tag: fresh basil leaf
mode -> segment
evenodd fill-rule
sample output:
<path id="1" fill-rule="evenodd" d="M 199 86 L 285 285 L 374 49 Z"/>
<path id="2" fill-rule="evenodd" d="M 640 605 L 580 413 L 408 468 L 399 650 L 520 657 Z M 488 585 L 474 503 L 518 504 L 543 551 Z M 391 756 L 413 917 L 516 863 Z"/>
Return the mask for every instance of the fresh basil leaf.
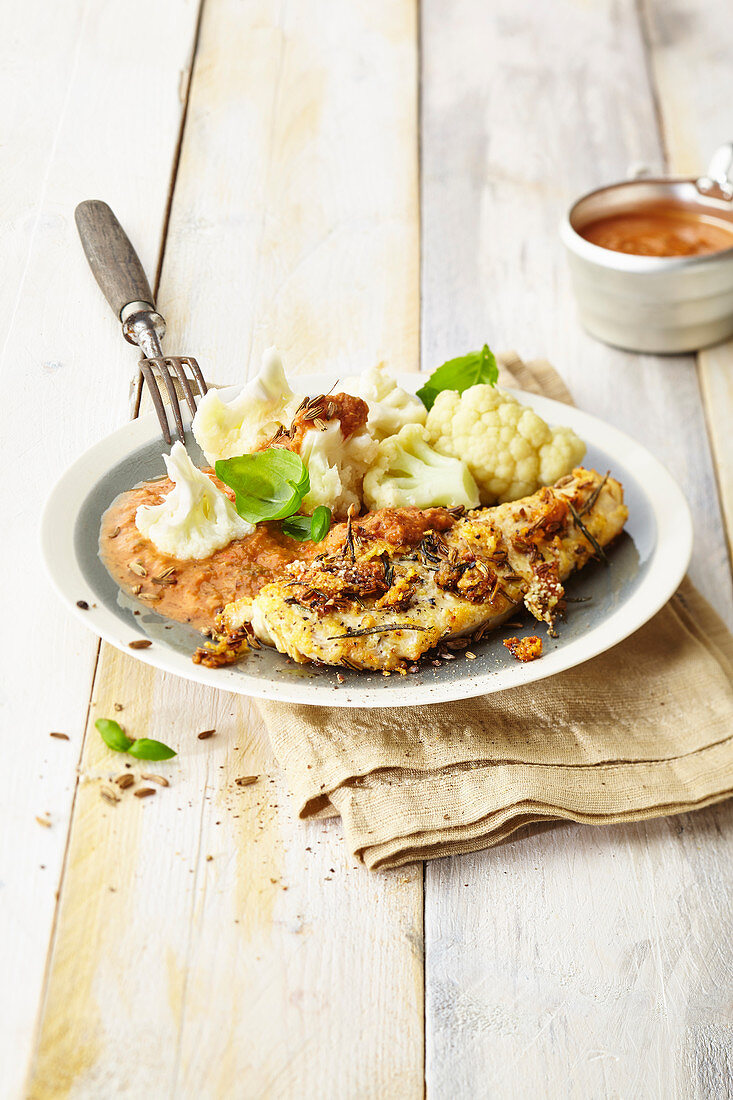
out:
<path id="1" fill-rule="evenodd" d="M 285 535 L 298 541 L 305 541 L 311 539 L 312 516 L 303 515 L 294 515 L 281 521 L 281 530 Z"/>
<path id="2" fill-rule="evenodd" d="M 320 542 L 329 531 L 331 523 L 331 510 L 325 506 L 318 506 L 312 516 L 297 515 L 284 519 L 281 524 L 281 530 L 290 537 L 299 541 L 307 541 Z"/>
<path id="3" fill-rule="evenodd" d="M 318 506 L 315 510 L 311 518 L 311 538 L 314 543 L 319 543 L 324 539 L 330 529 L 332 516 L 331 509 L 325 506 Z"/>
<path id="4" fill-rule="evenodd" d="M 157 761 L 169 759 L 176 756 L 176 752 L 164 744 L 156 740 L 144 738 L 140 738 L 131 743 L 128 752 L 137 759 Z"/>
<path id="5" fill-rule="evenodd" d="M 464 356 L 447 361 L 433 372 L 423 387 L 417 391 L 417 395 L 429 411 L 432 407 L 438 394 L 444 390 L 454 390 L 459 393 L 476 384 L 486 384 L 494 386 L 498 378 L 498 367 L 495 357 L 486 343 L 480 352 L 471 352 Z"/>
<path id="6" fill-rule="evenodd" d="M 128 738 L 121 726 L 114 720 L 103 718 L 95 720 L 95 726 L 107 746 L 114 751 L 119 752 L 127 752 L 133 743 L 132 739 Z"/>
<path id="7" fill-rule="evenodd" d="M 263 451 L 216 462 L 215 470 L 218 477 L 235 491 L 235 506 L 238 514 L 251 523 L 286 518 L 297 512 L 303 498 L 310 489 L 309 471 L 298 454 L 282 448 L 269 448 Z"/>

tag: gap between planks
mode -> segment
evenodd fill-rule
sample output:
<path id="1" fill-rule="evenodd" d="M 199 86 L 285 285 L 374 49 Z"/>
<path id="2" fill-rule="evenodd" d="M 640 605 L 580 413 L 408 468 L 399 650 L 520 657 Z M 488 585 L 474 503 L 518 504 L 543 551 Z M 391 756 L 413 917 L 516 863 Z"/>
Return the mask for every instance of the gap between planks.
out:
<path id="1" fill-rule="evenodd" d="M 400 1082 L 408 1088 L 404 1095 L 414 1096 L 423 1092 L 424 1083 L 420 1082 L 418 1091 L 418 1081 L 423 1075 L 423 1022 L 422 1001 L 424 986 L 424 963 L 422 945 L 415 942 L 419 934 L 422 940 L 422 880 L 418 878 L 419 868 L 394 876 L 382 876 L 378 879 L 365 875 L 365 871 L 348 867 L 348 873 L 352 881 L 350 890 L 347 882 L 339 897 L 339 905 L 348 914 L 349 908 L 355 931 L 359 913 L 363 913 L 367 921 L 366 930 L 370 935 L 362 949 L 365 961 L 360 967 L 354 968 L 354 960 L 349 960 L 346 953 L 339 948 L 338 939 L 335 948 L 327 946 L 333 938 L 334 929 L 329 930 L 329 918 L 324 921 L 324 916 L 319 907 L 326 901 L 323 887 L 315 885 L 309 887 L 315 900 L 308 899 L 307 888 L 304 892 L 304 904 L 308 904 L 314 912 L 315 918 L 313 926 L 319 937 L 309 951 L 304 940 L 296 958 L 291 959 L 291 963 L 306 974 L 319 960 L 326 964 L 335 962 L 339 968 L 335 974 L 339 980 L 331 991 L 335 1004 L 348 1003 L 352 988 L 366 990 L 369 982 L 373 982 L 372 997 L 364 1006 L 365 1014 L 360 1026 L 361 1037 L 358 1059 L 353 1059 L 353 1051 L 350 1045 L 349 1052 L 337 1047 L 329 1049 L 324 1032 L 322 1044 L 323 1049 L 310 1055 L 304 1068 L 315 1075 L 320 1065 L 321 1079 L 324 1070 L 335 1057 L 336 1063 L 341 1062 L 344 1080 L 358 1072 L 359 1062 L 366 1069 L 365 1058 L 370 1050 L 374 1057 L 371 1066 L 377 1087 L 381 1079 L 386 1088 L 387 1078 L 383 1075 L 398 1074 Z M 344 189 L 344 195 L 337 196 L 344 206 L 343 218 L 339 226 L 338 239 L 334 248 L 330 240 L 325 270 L 322 258 L 316 257 L 314 264 L 312 251 L 305 248 L 307 241 L 301 242 L 308 262 L 308 271 L 305 281 L 309 283 L 308 275 L 314 271 L 316 281 L 325 279 L 330 268 L 344 262 L 349 256 L 352 236 L 360 259 L 364 261 L 364 271 L 360 273 L 358 266 L 353 270 L 355 281 L 362 280 L 358 288 L 350 287 L 344 297 L 345 317 L 338 317 L 340 311 L 334 310 L 334 316 L 322 322 L 324 327 L 319 332 L 316 326 L 319 319 L 313 314 L 314 329 L 311 354 L 338 352 L 341 356 L 350 354 L 353 346 L 357 346 L 363 342 L 369 345 L 364 353 L 373 356 L 374 332 L 378 330 L 368 324 L 373 314 L 378 318 L 383 306 L 385 311 L 381 315 L 387 329 L 383 337 L 399 362 L 403 352 L 410 358 L 415 340 L 419 315 L 411 319 L 412 302 L 419 302 L 419 298 L 413 296 L 411 289 L 405 294 L 404 287 L 411 288 L 411 268 L 413 257 L 417 266 L 419 245 L 413 251 L 412 247 L 402 252 L 398 249 L 398 241 L 402 240 L 401 218 L 405 218 L 408 225 L 411 215 L 404 212 L 417 207 L 401 202 L 406 196 L 397 194 L 397 203 L 390 202 L 393 188 L 397 193 L 405 185 L 400 176 L 409 177 L 410 171 L 405 164 L 404 159 L 400 158 L 395 169 L 400 180 L 399 187 L 390 183 L 386 192 L 381 196 L 377 188 L 377 205 L 373 208 L 365 204 L 372 199 L 369 191 L 357 189 L 358 198 L 355 203 L 345 196 L 351 193 L 351 188 Z M 360 51 L 366 46 L 370 51 L 368 59 L 374 74 L 380 72 L 380 82 L 387 80 L 388 86 L 382 98 L 384 102 L 373 104 L 369 101 L 369 109 L 365 111 L 367 91 L 360 93 L 361 99 L 356 105 L 361 108 L 361 125 L 368 126 L 368 135 L 375 144 L 377 152 L 384 150 L 385 159 L 391 158 L 401 146 L 404 135 L 399 125 L 395 125 L 386 112 L 389 106 L 389 113 L 393 114 L 394 95 L 390 95 L 389 84 L 395 85 L 393 91 L 402 91 L 405 87 L 405 66 L 398 63 L 406 58 L 400 57 L 400 49 L 407 49 L 407 70 L 408 77 L 410 72 L 410 50 L 414 49 L 414 37 L 409 46 L 395 48 L 394 36 L 401 36 L 405 28 L 401 25 L 410 21 L 404 17 L 412 12 L 414 30 L 414 5 L 408 1 L 398 7 L 383 5 L 358 5 L 361 9 L 355 17 L 349 12 L 340 15 L 341 29 L 349 34 L 353 32 L 353 42 L 348 43 Z M 205 232 L 191 236 L 186 230 L 193 215 L 186 203 L 192 204 L 198 213 L 201 207 L 208 207 L 204 212 L 211 215 L 215 208 L 210 206 L 211 198 L 206 196 L 219 194 L 215 187 L 207 187 L 201 176 L 206 176 L 206 166 L 190 156 L 188 125 L 186 127 L 181 144 L 179 157 L 181 169 L 187 177 L 188 197 L 181 197 L 180 182 L 181 176 L 177 172 L 171 203 L 168 229 L 163 246 L 166 250 L 165 263 L 161 262 L 160 266 L 164 273 L 163 285 L 176 289 L 170 312 L 164 302 L 162 312 L 172 318 L 171 329 L 180 336 L 188 331 L 190 318 L 194 311 L 190 307 L 197 298 L 187 299 L 187 293 L 196 293 L 200 271 L 210 272 L 212 266 L 206 263 L 207 236 Z M 90 856 L 86 848 L 82 848 L 80 841 L 89 831 L 89 820 L 85 823 L 81 807 L 77 806 L 74 818 L 74 827 L 77 832 L 75 857 L 78 863 L 73 869 L 74 873 L 65 877 L 63 901 L 65 905 L 65 916 L 62 911 L 62 925 L 65 918 L 66 927 L 62 933 L 56 937 L 56 946 L 59 957 L 54 961 L 56 987 L 55 996 L 56 1015 L 49 1023 L 46 1039 L 52 1041 L 46 1045 L 44 1071 L 54 1072 L 53 1057 L 53 1039 L 60 1041 L 61 1054 L 64 1050 L 62 1030 L 65 1021 L 61 993 L 67 987 L 62 980 L 68 972 L 67 968 L 70 964 L 69 951 L 75 940 L 69 929 L 73 918 L 82 916 L 80 890 L 85 881 L 77 858 L 83 855 Z M 175 1068 L 176 1079 L 182 1092 L 191 1087 L 191 1078 L 202 1073 L 202 1066 L 197 1063 L 197 1056 L 187 1038 L 201 1026 L 201 1004 L 192 1002 L 184 1018 L 179 1021 L 178 1031 L 171 1035 L 171 1041 L 177 1041 L 185 1054 L 185 1060 Z M 376 261 L 381 259 L 385 250 L 400 256 L 401 263 L 393 265 L 395 271 L 399 270 L 399 280 L 394 288 L 398 293 L 381 297 L 375 296 L 374 302 L 364 300 L 362 285 L 370 268 L 369 261 L 376 267 Z M 97 707 L 109 706 L 117 685 L 123 683 L 125 675 L 123 669 L 131 670 L 133 662 L 125 656 L 121 656 L 107 647 L 103 647 L 104 660 L 109 666 L 108 673 L 104 675 L 101 663 L 95 679 L 92 697 Z M 172 710 L 172 679 L 163 677 L 161 683 L 136 665 L 127 678 L 127 690 L 132 695 L 149 696 L 151 688 L 157 689 L 156 700 L 156 714 L 162 698 L 162 706 Z M 114 1048 L 108 1044 L 103 1026 L 93 1029 L 98 1022 L 93 1005 L 89 1010 L 89 996 L 84 999 L 87 1006 L 87 1022 L 92 1025 L 92 1036 L 102 1043 L 101 1050 L 89 1054 L 92 1059 L 90 1063 L 92 1073 L 109 1072 L 117 1056 L 120 1036 L 116 1036 L 118 1041 Z M 305 333 L 301 330 L 304 321 L 300 319 L 301 331 L 297 328 L 299 305 L 301 316 L 308 313 L 302 308 L 309 301 L 307 288 L 301 285 L 304 281 L 303 274 L 299 271 L 296 293 L 289 286 L 288 301 L 284 303 L 289 313 L 295 316 L 295 330 L 286 332 L 290 337 L 290 346 L 299 347 L 295 337 L 299 335 L 301 347 Z M 196 927 L 193 948 L 189 936 L 188 947 L 182 953 L 183 958 L 193 959 L 191 976 L 196 978 L 195 986 L 201 979 L 201 962 L 204 952 L 210 952 L 216 946 L 211 944 L 211 938 L 206 942 L 202 942 L 200 929 Z M 389 199 L 392 209 L 390 219 L 390 206 L 384 213 L 383 241 L 379 237 L 373 245 L 372 236 L 364 231 L 362 214 L 373 218 L 375 209 L 382 215 L 383 205 L 379 199 Z M 205 28 L 209 10 L 214 8 L 220 22 L 219 30 L 228 21 L 223 18 L 227 13 L 230 21 L 245 23 L 240 9 L 229 4 L 225 2 L 207 3 L 202 22 Z M 246 707 L 243 701 L 224 697 L 222 693 L 211 693 L 219 696 L 218 700 L 208 699 L 207 706 L 215 702 L 221 711 L 233 709 L 241 713 L 241 718 L 236 728 L 243 731 L 247 728 Z M 251 971 L 254 983 L 243 983 L 255 989 L 260 988 L 260 995 L 272 997 L 272 991 L 262 984 L 262 974 L 252 961 L 239 954 L 240 966 Z M 303 857 L 295 851 L 289 857 L 286 849 L 282 854 L 278 852 L 274 855 L 283 873 L 295 876 L 294 861 L 300 866 Z M 275 162 L 276 172 L 282 172 L 283 156 L 289 152 L 288 142 L 293 139 L 287 125 L 284 129 L 281 121 L 277 152 L 281 163 Z M 232 1065 L 221 1066 L 222 1074 L 230 1072 L 236 1061 L 246 1056 L 241 1049 L 241 1044 L 230 1044 L 223 1048 L 224 1060 Z M 95 768 L 106 766 L 103 759 L 98 759 L 96 751 L 98 747 L 93 737 L 90 744 L 87 738 L 87 763 L 90 774 L 95 775 Z M 298 66 L 307 56 L 309 65 L 312 54 L 311 50 L 295 58 L 295 70 L 293 70 L 293 60 L 289 59 L 290 69 L 288 73 L 289 82 L 284 89 L 284 95 L 291 97 L 293 93 L 292 82 L 294 73 L 299 74 Z M 273 1062 L 279 1064 L 279 1073 L 293 1072 L 283 1064 L 286 1052 L 268 1051 L 256 1057 L 261 1063 L 270 1058 L 270 1069 Z M 284 320 L 287 327 L 287 314 L 279 314 L 280 305 L 276 304 L 266 321 L 273 330 L 279 332 Z M 260 273 L 263 280 L 269 279 L 262 292 L 264 303 L 273 293 L 273 276 L 280 277 L 276 266 L 275 272 L 265 269 Z M 212 105 L 208 97 L 222 89 L 212 89 L 203 78 L 201 91 L 204 99 L 201 109 L 205 113 L 207 104 L 210 112 Z M 336 859 L 336 849 L 343 845 L 340 839 L 331 828 L 331 840 L 326 843 L 330 859 Z M 306 826 L 292 821 L 283 836 L 290 840 L 298 829 L 297 837 L 305 844 L 302 831 Z M 196 83 L 198 66 L 194 66 L 187 108 L 189 112 L 193 109 L 196 95 Z M 350 1025 L 348 1019 L 340 1024 L 334 1016 L 331 1020 L 334 1033 L 340 1033 L 343 1041 L 348 1033 Z M 350 70 L 342 65 L 338 71 L 347 91 L 354 91 Z M 126 835 L 117 831 L 123 823 L 118 815 L 117 820 L 112 819 L 108 827 L 108 838 Z M 391 1018 L 395 1024 L 393 1040 L 389 1040 L 393 1051 L 387 1050 L 384 1030 Z M 138 1006 L 138 1020 L 140 1009 L 144 1013 L 148 1004 L 153 1005 L 155 996 L 160 994 L 160 987 L 149 990 L 150 1000 Z M 239 860 L 254 861 L 257 854 L 255 844 L 255 852 L 239 851 L 233 854 Z M 271 43 L 271 32 L 277 32 L 279 28 L 267 26 L 264 32 L 266 37 L 259 39 L 267 49 Z M 184 682 L 178 682 L 173 689 L 181 695 L 188 695 L 189 701 L 193 701 L 194 695 L 189 692 Z M 271 944 L 278 942 L 288 950 L 293 946 L 289 941 L 284 941 L 277 927 Z M 291 253 L 286 251 L 284 257 L 277 257 L 287 272 L 295 254 Z M 277 836 L 277 825 L 284 823 L 273 820 L 269 831 L 273 833 L 272 843 L 276 845 L 281 843 Z M 261 316 L 255 296 L 249 298 L 245 295 L 239 299 L 252 303 L 255 317 Z M 293 1018 L 294 1008 L 290 1011 L 290 1030 L 294 1037 L 298 1037 L 297 1019 Z M 159 1017 L 161 1034 L 163 1039 L 169 1020 L 164 1011 Z M 296 163 L 296 169 L 288 186 L 293 187 L 298 184 L 300 168 Z M 96 792 L 82 791 L 84 807 L 89 808 L 97 802 L 90 803 L 88 795 Z M 195 899 L 197 905 L 206 908 L 210 905 L 204 891 L 204 896 Z M 259 880 L 255 876 L 261 873 L 252 863 L 253 879 L 256 888 L 260 888 Z M 296 28 L 301 39 L 306 41 L 308 36 L 304 34 L 304 22 L 300 20 L 301 25 Z M 274 12 L 275 5 L 264 3 L 259 6 L 261 11 Z M 219 224 L 226 224 L 227 213 L 231 218 L 232 210 L 228 209 L 222 212 Z M 242 266 L 241 256 L 229 257 L 225 255 L 222 259 L 226 268 L 226 261 L 236 259 L 237 264 Z M 162 1082 L 165 1068 L 157 1065 L 154 1071 Z M 219 270 L 219 285 L 225 284 L 227 272 Z M 130 821 L 130 841 L 134 843 L 135 821 Z M 42 1073 L 39 1084 L 42 1090 L 50 1078 Z M 126 1067 L 124 1071 L 139 1074 L 143 1067 Z M 227 319 L 236 337 L 236 317 Z M 106 869 L 111 864 L 97 857 L 97 865 Z M 410 307 L 405 311 L 407 324 L 401 316 L 401 308 L 404 302 Z M 387 1012 L 384 1016 L 379 1010 L 380 1003 L 384 1007 L 385 997 L 388 1001 Z M 323 831 L 323 826 L 311 826 L 310 835 Z M 89 948 L 91 960 L 99 959 L 99 949 L 94 954 L 94 948 Z M 151 699 L 141 699 L 142 711 L 149 707 Z M 305 989 L 314 988 L 313 983 L 302 977 L 300 982 L 305 982 Z M 302 868 L 298 873 L 301 879 L 309 877 L 306 869 Z M 220 41 L 218 49 L 229 57 L 231 51 L 227 51 Z M 242 82 L 246 77 L 239 72 L 240 66 L 237 58 L 238 71 L 235 75 Z M 139 866 L 130 860 L 124 865 L 133 870 Z M 292 97 L 284 101 L 288 111 L 292 109 Z M 270 1018 L 265 1010 L 261 1022 L 267 1025 Z M 309 363 L 301 361 L 298 365 L 301 370 L 308 369 Z M 295 996 L 298 991 L 298 972 L 294 977 Z M 108 998 L 114 986 L 107 982 L 106 994 Z M 105 910 L 115 919 L 113 909 L 107 904 Z M 227 903 L 227 895 L 223 894 L 220 903 L 224 907 Z M 98 968 L 96 979 L 101 979 L 104 968 Z M 269 962 L 277 970 L 278 960 L 273 958 Z M 79 1068 L 82 1074 L 87 1072 L 88 1067 L 84 1064 Z M 257 339 L 261 341 L 263 336 L 262 332 L 255 332 Z M 225 1034 L 217 1040 L 219 1044 L 227 1039 Z M 211 72 L 212 57 L 208 57 L 209 67 L 207 71 Z M 64 939 L 63 950 L 59 948 L 59 939 Z M 207 875 L 212 873 L 212 865 L 207 865 Z M 88 968 L 82 972 L 85 977 L 90 978 Z M 226 176 L 231 175 L 239 181 L 240 177 L 225 171 Z M 231 162 L 224 157 L 225 170 Z M 414 138 L 409 147 L 414 155 Z M 145 911 L 147 902 L 137 908 Z M 229 891 L 229 900 L 234 901 L 234 895 Z M 325 282 L 322 291 L 332 284 Z M 334 339 L 330 342 L 326 335 L 333 335 Z M 334 148 L 327 151 L 333 158 Z M 299 12 L 291 21 L 300 19 Z M 285 1026 L 286 1020 L 282 1016 L 281 1025 Z M 375 118 L 374 123 L 369 120 L 373 113 Z M 262 35 L 262 25 L 256 29 Z M 280 288 L 276 284 L 274 288 L 279 294 Z M 353 318 L 350 313 L 353 306 L 355 312 Z M 230 1019 L 240 1019 L 234 1013 Z M 353 1026 L 359 1026 L 358 1021 L 354 1019 Z M 238 201 L 241 207 L 243 199 L 239 196 Z M 220 987 L 226 992 L 229 985 Z M 271 226 L 267 225 L 267 230 L 271 235 Z M 151 807 L 146 807 L 146 812 L 150 814 Z M 368 899 L 378 908 L 373 909 Z M 228 1024 L 229 1018 L 219 1023 Z M 386 69 L 380 63 L 386 60 Z M 213 863 L 213 870 L 217 868 L 219 864 Z M 248 29 L 241 25 L 240 32 Z M 197 117 L 199 128 L 202 118 Z M 329 90 L 333 97 L 333 84 Z M 263 920 L 267 918 L 267 906 L 265 912 Z M 210 39 L 207 47 L 213 47 Z M 157 813 L 156 808 L 152 806 L 152 812 Z M 236 765 L 229 763 L 230 770 Z M 361 20 L 363 25 L 359 26 L 357 20 Z M 411 237 L 408 232 L 405 242 Z M 198 868 L 200 859 L 195 859 Z M 278 920 L 277 925 L 281 926 L 283 922 Z M 204 263 L 200 261 L 204 252 Z M 219 148 L 217 152 L 221 157 L 222 153 Z M 255 728 L 250 720 L 249 727 Z M 128 891 L 133 888 L 127 883 Z M 317 981 L 315 988 L 321 988 Z M 263 1044 L 269 1048 L 269 1041 Z M 407 99 L 411 99 L 412 89 Z M 195 175 L 196 183 L 191 183 Z M 236 958 L 231 965 L 236 966 Z M 292 248 L 302 247 L 293 244 Z M 125 988 L 128 995 L 131 989 Z M 329 98 L 328 105 L 333 108 Z M 221 141 L 227 136 L 223 133 Z M 384 175 L 390 179 L 389 172 Z M 246 737 L 242 731 L 239 736 Z M 186 792 L 181 783 L 184 796 Z M 123 909 L 125 901 L 121 899 Z M 242 1020 L 238 1026 L 244 1026 Z M 328 124 L 333 127 L 333 120 Z M 362 210 L 360 203 L 365 203 Z M 197 258 L 199 263 L 192 263 Z M 340 866 L 335 861 L 334 867 Z M 230 97 L 236 93 L 229 92 Z M 417 1021 L 419 1011 L 419 1028 Z M 188 164 L 186 159 L 188 148 Z M 218 345 L 212 344 L 210 349 Z M 413 946 L 407 950 L 408 944 Z M 286 200 L 289 193 L 285 192 Z M 193 171 L 198 165 L 198 171 Z M 132 957 L 137 959 L 137 953 Z M 418 964 L 418 954 L 421 958 Z M 221 973 L 215 976 L 221 978 Z M 395 995 L 401 989 L 401 994 Z M 369 79 L 374 80 L 373 74 Z M 276 176 L 275 183 L 280 177 Z"/>
<path id="2" fill-rule="evenodd" d="M 105 644 L 100 637 L 97 642 L 94 662 L 77 762 L 77 772 L 69 815 L 69 820 L 51 930 L 46 958 L 41 995 L 31 1049 L 33 1053 L 37 1048 L 46 1007 L 50 973 L 56 942 L 59 914 L 67 869 L 72 828 L 74 822 L 81 777 L 82 762 L 89 733 L 91 715 L 102 649 Z M 159 287 L 173 195 L 177 174 L 190 94 L 193 70 L 198 46 L 203 9 L 207 0 L 199 0 L 188 66 L 185 72 L 184 92 L 177 139 L 174 147 L 168 192 L 161 230 L 153 289 L 156 296 Z M 132 386 L 136 387 L 136 394 L 133 404 L 131 419 L 136 419 L 140 413 L 142 375 L 138 369 L 133 376 Z M 118 211 L 119 215 L 124 229 L 124 211 Z M 32 1077 L 33 1065 L 30 1066 L 29 1081 Z"/>
<path id="3" fill-rule="evenodd" d="M 676 57 L 689 62 L 684 39 L 681 48 L 679 33 L 672 24 L 675 16 L 656 0 L 636 0 L 639 21 L 651 94 L 666 170 L 675 175 L 702 174 L 715 148 L 725 137 L 730 138 L 728 115 L 729 96 L 719 96 L 714 100 L 716 113 L 711 121 L 709 110 L 696 110 L 697 98 L 693 93 L 687 96 L 686 110 L 680 110 L 678 88 L 692 92 L 686 80 L 689 65 L 680 65 L 670 80 L 668 53 L 673 65 Z M 697 377 L 706 430 L 712 454 L 715 482 L 722 518 L 729 565 L 733 574 L 733 446 L 730 439 L 729 425 L 733 416 L 733 340 L 698 351 L 695 357 Z M 719 3 L 718 19 L 714 18 L 711 6 L 705 13 L 710 35 L 716 35 L 720 29 L 729 34 L 730 17 L 728 3 Z M 717 65 L 730 54 L 716 41 L 714 50 L 711 36 L 708 67 Z M 685 126 L 692 116 L 695 122 L 694 133 Z M 719 74 L 715 71 L 707 75 L 714 81 Z M 724 120 L 717 117 L 720 111 L 726 112 Z M 669 32 L 665 38 L 664 31 L 668 24 Z"/>

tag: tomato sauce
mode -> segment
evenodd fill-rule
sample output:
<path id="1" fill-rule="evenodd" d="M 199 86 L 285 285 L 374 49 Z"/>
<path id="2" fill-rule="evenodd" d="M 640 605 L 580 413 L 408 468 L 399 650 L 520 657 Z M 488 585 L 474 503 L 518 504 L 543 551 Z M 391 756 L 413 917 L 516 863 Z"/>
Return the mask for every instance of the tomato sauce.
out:
<path id="1" fill-rule="evenodd" d="M 733 247 L 733 222 L 681 204 L 661 203 L 599 218 L 578 231 L 589 242 L 613 251 L 642 256 L 663 257 L 677 257 L 712 254 Z"/>
<path id="2" fill-rule="evenodd" d="M 123 591 L 137 598 L 141 605 L 171 619 L 190 624 L 201 630 L 212 629 L 216 616 L 226 604 L 243 597 L 254 597 L 264 585 L 284 576 L 288 564 L 296 560 L 309 561 L 318 553 L 333 553 L 345 543 L 346 531 L 345 523 L 334 524 L 323 543 L 300 542 L 283 534 L 277 523 L 260 523 L 252 535 L 238 540 L 200 560 L 181 560 L 160 552 L 135 526 L 135 515 L 139 505 L 158 505 L 174 485 L 168 478 L 145 483 L 124 493 L 114 501 L 103 517 L 100 533 L 100 556 L 110 574 Z M 450 527 L 455 521 L 446 509 L 438 508 L 423 510 L 408 508 L 394 510 L 384 509 L 353 520 L 353 531 L 367 538 L 379 538 L 398 546 L 415 545 L 429 528 L 441 531 Z M 209 471 L 205 471 L 214 483 L 232 499 L 235 494 Z"/>

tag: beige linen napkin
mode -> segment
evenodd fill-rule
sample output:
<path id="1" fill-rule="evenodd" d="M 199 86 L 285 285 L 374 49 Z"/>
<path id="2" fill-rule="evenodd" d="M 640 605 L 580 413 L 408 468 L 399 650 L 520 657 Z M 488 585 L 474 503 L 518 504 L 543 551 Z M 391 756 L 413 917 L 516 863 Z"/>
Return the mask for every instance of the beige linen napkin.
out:
<path id="1" fill-rule="evenodd" d="M 341 815 L 349 849 L 372 870 L 489 847 L 530 822 L 565 819 L 596 824 L 640 819 L 683 812 L 721 800 L 733 794 L 733 636 L 687 579 L 668 605 L 638 632 L 603 655 L 546 680 L 476 699 L 420 707 L 355 710 L 259 702 L 277 759 L 285 771 L 302 817 Z M 570 396 L 558 374 L 544 360 L 528 364 L 509 354 L 502 357 L 502 382 L 570 402 Z"/>

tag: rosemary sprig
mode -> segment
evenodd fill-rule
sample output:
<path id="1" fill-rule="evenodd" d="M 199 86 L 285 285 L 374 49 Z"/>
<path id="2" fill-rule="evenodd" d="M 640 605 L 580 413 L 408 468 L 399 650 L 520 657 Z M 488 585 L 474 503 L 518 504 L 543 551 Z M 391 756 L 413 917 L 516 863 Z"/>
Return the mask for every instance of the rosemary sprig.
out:
<path id="1" fill-rule="evenodd" d="M 605 564 L 608 565 L 608 559 L 603 549 L 593 535 L 589 532 L 571 501 L 567 502 L 577 526 L 587 539 L 596 553 L 597 557 Z"/>
<path id="2" fill-rule="evenodd" d="M 380 633 L 402 630 L 427 631 L 428 627 L 408 623 L 398 624 L 390 624 L 379 627 L 373 627 L 354 630 L 347 629 L 345 632 L 339 635 L 328 637 L 327 640 L 338 640 L 344 638 L 348 638 Z"/>
<path id="3" fill-rule="evenodd" d="M 355 563 L 355 547 L 352 528 L 353 505 L 350 505 L 347 513 L 346 534 L 346 538 L 343 549 L 344 556 L 348 548 L 351 562 Z"/>
<path id="4" fill-rule="evenodd" d="M 608 470 L 602 480 L 577 514 L 581 516 L 585 514 L 591 510 L 595 504 L 610 474 L 610 470 Z"/>

